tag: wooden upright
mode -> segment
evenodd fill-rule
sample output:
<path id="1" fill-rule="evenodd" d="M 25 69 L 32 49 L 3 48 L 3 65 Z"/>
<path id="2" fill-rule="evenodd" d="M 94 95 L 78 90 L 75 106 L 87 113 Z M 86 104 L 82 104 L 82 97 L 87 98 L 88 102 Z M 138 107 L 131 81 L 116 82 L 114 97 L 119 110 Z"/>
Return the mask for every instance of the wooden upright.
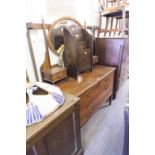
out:
<path id="1" fill-rule="evenodd" d="M 51 25 L 50 24 L 38 23 L 27 23 L 27 29 L 30 30 L 43 30 L 45 45 L 45 50 L 46 48 L 44 60 L 40 68 L 40 72 L 41 74 L 42 80 L 50 83 L 54 83 L 58 81 L 67 77 L 67 69 L 63 67 L 59 66 L 57 65 L 59 64 L 53 65 L 51 65 L 49 53 L 48 48 L 48 42 L 46 36 L 46 32 L 44 31 L 49 30 L 49 29 Z"/>
<path id="2" fill-rule="evenodd" d="M 116 32 L 117 32 L 120 34 L 118 35 L 125 36 L 123 35 L 128 34 L 128 28 L 126 28 L 126 19 L 129 18 L 128 3 L 124 0 L 99 0 L 99 4 L 100 8 L 99 15 L 98 32 L 98 38 L 100 34 L 100 33 L 104 33 L 104 38 L 108 32 L 110 37 L 113 31 L 115 36 Z M 105 25 L 105 28 L 102 28 L 102 21 L 104 17 L 106 21 Z M 115 22 L 115 26 L 114 28 L 114 24 Z M 113 21 L 115 20 L 116 22 Z"/>

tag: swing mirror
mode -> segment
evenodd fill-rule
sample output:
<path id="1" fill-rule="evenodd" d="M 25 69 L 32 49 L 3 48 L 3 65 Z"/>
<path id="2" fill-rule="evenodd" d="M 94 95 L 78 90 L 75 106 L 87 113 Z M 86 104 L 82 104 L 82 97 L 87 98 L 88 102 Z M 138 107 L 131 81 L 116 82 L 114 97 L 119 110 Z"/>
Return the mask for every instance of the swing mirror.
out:
<path id="1" fill-rule="evenodd" d="M 62 55 L 62 54 L 64 51 L 64 41 L 63 32 L 63 28 L 67 28 L 73 25 L 74 25 L 75 29 L 76 27 L 78 28 L 82 28 L 82 25 L 75 19 L 71 17 L 63 17 L 57 20 L 53 23 L 51 25 L 48 32 L 48 43 L 49 47 L 54 54 L 58 56 Z"/>

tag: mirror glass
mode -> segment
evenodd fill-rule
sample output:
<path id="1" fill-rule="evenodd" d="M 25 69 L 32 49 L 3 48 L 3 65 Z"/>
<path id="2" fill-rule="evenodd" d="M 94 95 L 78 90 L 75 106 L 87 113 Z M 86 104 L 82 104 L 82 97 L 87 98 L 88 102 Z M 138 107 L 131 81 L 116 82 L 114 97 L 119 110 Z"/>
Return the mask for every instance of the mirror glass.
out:
<path id="1" fill-rule="evenodd" d="M 63 17 L 59 19 L 52 23 L 49 29 L 48 34 L 48 43 L 49 47 L 54 54 L 58 56 L 62 56 L 62 55 L 64 51 L 64 43 L 63 32 L 63 28 L 67 28 L 71 27 L 73 28 L 72 26 L 74 25 L 74 28 L 78 28 L 82 28 L 82 25 L 75 19 L 71 17 Z"/>

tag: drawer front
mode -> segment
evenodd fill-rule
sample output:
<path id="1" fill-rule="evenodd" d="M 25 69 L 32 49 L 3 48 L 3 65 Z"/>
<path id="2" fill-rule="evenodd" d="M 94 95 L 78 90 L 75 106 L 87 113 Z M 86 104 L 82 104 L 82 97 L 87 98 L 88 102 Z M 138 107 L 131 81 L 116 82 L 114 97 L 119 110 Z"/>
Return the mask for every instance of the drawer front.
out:
<path id="1" fill-rule="evenodd" d="M 80 117 L 83 118 L 88 112 L 89 114 L 89 110 L 93 103 L 92 102 L 92 96 L 91 98 L 92 94 L 92 88 L 89 89 L 81 95 L 79 96 L 81 100 L 80 105 Z"/>
<path id="2" fill-rule="evenodd" d="M 92 87 L 93 92 L 91 98 L 93 99 L 98 97 L 101 92 L 101 82 L 98 82 L 97 84 Z"/>
<path id="3" fill-rule="evenodd" d="M 92 91 L 92 89 L 90 87 L 88 90 L 83 93 L 79 96 L 81 100 L 82 101 L 86 101 L 87 99 L 87 101 L 91 99 Z"/>
<path id="4" fill-rule="evenodd" d="M 90 117 L 88 112 L 87 115 L 86 113 L 84 117 L 80 117 L 80 126 L 83 126 L 89 119 Z"/>
<path id="5" fill-rule="evenodd" d="M 90 48 L 87 48 L 83 49 L 79 48 L 78 51 L 77 55 L 78 55 L 80 59 L 82 56 L 90 55 L 91 52 Z"/>
<path id="6" fill-rule="evenodd" d="M 94 89 L 90 88 L 78 97 L 80 97 L 80 122 L 81 126 L 90 118 L 90 114 L 92 110 L 91 110 L 93 105 L 92 96 L 93 90 Z"/>
<path id="7" fill-rule="evenodd" d="M 78 54 L 77 61 L 79 72 L 81 72 L 91 69 L 91 60 L 92 62 L 91 57 L 91 53 L 90 49 L 86 49 L 78 51 L 79 53 Z"/>
<path id="8" fill-rule="evenodd" d="M 114 72 L 112 72 L 103 79 L 97 83 L 93 86 L 87 91 L 80 96 L 79 97 L 81 98 L 80 109 L 80 122 L 81 126 L 88 121 L 88 120 L 96 111 L 99 107 L 101 103 L 105 102 L 112 94 L 113 92 L 113 88 Z"/>
<path id="9" fill-rule="evenodd" d="M 67 71 L 65 70 L 63 71 L 62 71 L 58 73 L 52 75 L 51 73 L 46 73 L 42 72 L 42 76 L 43 80 L 47 81 L 46 80 L 48 81 L 55 82 L 67 77 Z"/>
<path id="10" fill-rule="evenodd" d="M 88 100 L 90 101 L 83 101 L 83 103 L 81 105 L 83 104 L 84 105 L 79 107 L 81 108 L 80 111 L 80 116 L 82 117 L 86 116 L 84 115 L 86 114 L 90 111 L 88 110 L 91 110 L 91 106 L 92 108 L 93 104 L 92 100 Z"/>
<path id="11" fill-rule="evenodd" d="M 112 94 L 113 92 L 113 86 L 114 74 L 110 74 L 110 75 L 101 80 L 98 84 L 98 87 L 94 88 L 94 92 L 92 96 L 93 104 L 93 111 L 95 112 L 97 110 L 101 103 L 105 102 Z"/>
<path id="12" fill-rule="evenodd" d="M 94 111 L 93 110 L 93 99 L 89 104 L 88 102 L 89 105 L 88 106 L 81 109 L 80 112 L 80 122 L 81 126 L 89 120 L 89 119 L 92 115 Z"/>
<path id="13" fill-rule="evenodd" d="M 88 97 L 86 93 L 83 94 L 85 95 L 82 95 L 80 102 L 80 117 L 83 118 L 88 112 L 89 114 L 89 111 L 91 108 L 93 104 L 93 99 L 92 101 L 91 92 L 90 94 L 88 93 L 89 94 Z"/>
<path id="14" fill-rule="evenodd" d="M 102 89 L 102 90 L 106 91 L 109 87 L 113 86 L 114 76 L 114 72 L 111 73 L 103 79 L 100 81 L 100 86 Z"/>
<path id="15" fill-rule="evenodd" d="M 86 41 L 79 41 L 78 43 L 77 41 L 77 46 L 78 50 L 81 50 L 86 49 L 87 45 Z"/>
<path id="16" fill-rule="evenodd" d="M 78 61 L 77 59 L 78 63 L 83 63 L 83 61 L 90 61 L 91 59 L 91 54 L 90 49 L 83 49 L 85 50 L 80 50 L 78 54 Z"/>
<path id="17" fill-rule="evenodd" d="M 53 75 L 51 75 L 50 79 L 53 81 L 57 81 L 66 77 L 67 77 L 67 72 L 66 71 L 62 71 L 62 72 L 57 73 Z"/>

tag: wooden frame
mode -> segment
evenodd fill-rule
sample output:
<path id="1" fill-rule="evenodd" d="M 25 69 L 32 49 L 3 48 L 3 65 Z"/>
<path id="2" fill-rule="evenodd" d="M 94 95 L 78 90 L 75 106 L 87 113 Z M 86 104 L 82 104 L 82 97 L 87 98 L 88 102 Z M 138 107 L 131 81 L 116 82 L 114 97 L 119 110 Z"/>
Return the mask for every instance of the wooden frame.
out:
<path id="1" fill-rule="evenodd" d="M 126 9 L 128 6 L 127 2 L 124 0 L 123 0 L 123 4 L 120 3 L 120 0 L 103 0 L 103 3 L 99 0 L 100 9 L 99 16 L 99 21 L 98 36 L 99 38 L 100 33 L 103 33 L 104 31 L 104 37 L 108 31 L 109 32 L 109 36 L 111 35 L 111 31 L 112 33 L 113 31 L 115 36 L 116 32 L 118 32 L 119 29 L 119 35 L 121 32 L 123 37 L 127 31 L 128 33 L 128 28 L 127 30 L 125 26 L 126 18 L 129 18 L 129 11 L 126 10 Z M 103 29 L 101 28 L 102 24 L 102 18 L 105 17 L 106 19 L 106 25 L 105 29 Z M 109 3 L 113 3 L 115 2 L 116 4 L 111 6 L 111 7 L 106 6 L 105 4 L 109 2 Z M 115 29 L 111 28 L 113 27 L 113 19 L 116 19 L 116 22 Z M 119 20 L 122 19 L 121 22 L 121 28 L 118 28 L 118 20 Z M 110 30 L 108 30 L 108 26 L 109 22 L 108 21 L 110 17 L 111 19 L 110 26 Z"/>

